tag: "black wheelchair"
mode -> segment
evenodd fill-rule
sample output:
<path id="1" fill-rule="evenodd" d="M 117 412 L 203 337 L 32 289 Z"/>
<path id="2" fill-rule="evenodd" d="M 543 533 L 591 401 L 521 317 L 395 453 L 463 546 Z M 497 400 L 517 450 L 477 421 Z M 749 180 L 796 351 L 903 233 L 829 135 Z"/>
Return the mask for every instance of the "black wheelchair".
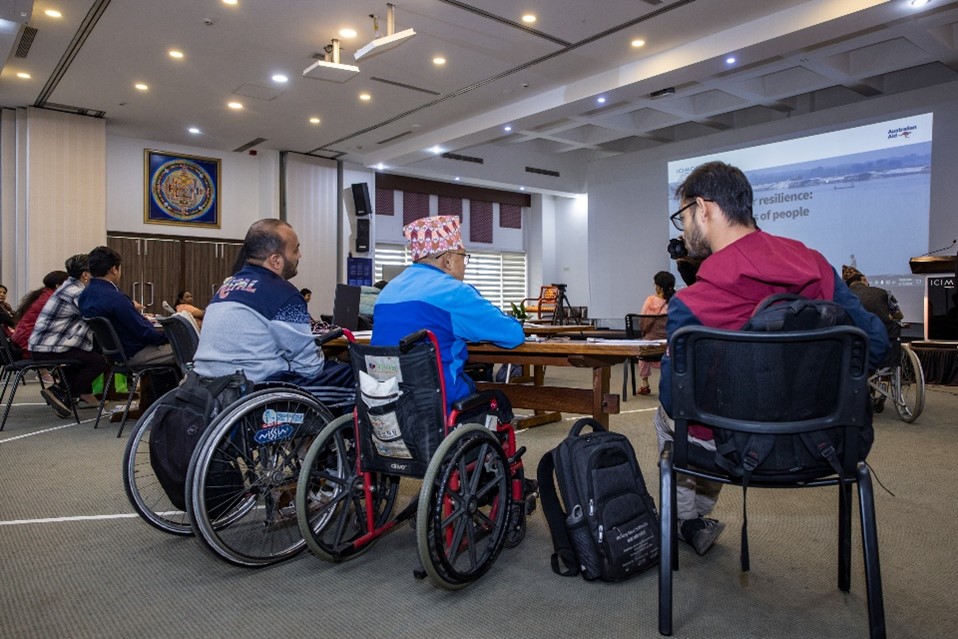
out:
<path id="1" fill-rule="evenodd" d="M 334 563 L 356 557 L 386 533 L 413 517 L 421 566 L 414 574 L 445 590 L 458 590 L 472 583 L 490 568 L 503 547 L 516 547 L 525 535 L 527 514 L 535 508 L 534 485 L 525 481 L 522 460 L 525 447 L 517 449 L 511 411 L 503 394 L 487 392 L 474 394 L 455 403 L 448 413 L 438 345 L 431 332 L 423 330 L 406 337 L 395 348 L 350 344 L 349 354 L 359 389 L 355 413 L 332 421 L 312 442 L 302 461 L 295 502 L 299 531 L 313 554 Z M 393 518 L 401 477 L 423 479 L 417 496 Z"/>
<path id="2" fill-rule="evenodd" d="M 182 500 L 178 495 L 170 496 L 155 473 L 152 456 L 166 453 L 153 435 L 158 408 L 167 396 L 153 403 L 139 419 L 127 443 L 123 461 L 123 481 L 128 498 L 136 511 L 147 523 L 167 533 L 186 536 L 195 534 L 216 555 L 234 564 L 251 567 L 270 565 L 294 556 L 306 547 L 296 522 L 294 497 L 304 455 L 317 435 L 334 420 L 332 413 L 308 392 L 298 387 L 281 383 L 263 383 L 234 394 L 235 401 L 227 400 L 205 429 L 192 452 Z M 323 342 L 339 336 L 338 332 L 324 337 Z"/>

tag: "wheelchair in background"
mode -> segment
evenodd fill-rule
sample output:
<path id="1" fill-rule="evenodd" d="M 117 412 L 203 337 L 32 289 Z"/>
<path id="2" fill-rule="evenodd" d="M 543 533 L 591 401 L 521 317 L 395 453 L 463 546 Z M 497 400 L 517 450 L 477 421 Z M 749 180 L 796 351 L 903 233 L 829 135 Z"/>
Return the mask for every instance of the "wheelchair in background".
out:
<path id="1" fill-rule="evenodd" d="M 925 385 L 923 372 L 919 359 L 907 343 L 902 343 L 900 337 L 901 325 L 897 322 L 887 325 L 891 347 L 888 355 L 882 365 L 868 379 L 874 413 L 881 413 L 884 409 L 886 400 L 890 400 L 894 405 L 901 419 L 907 423 L 915 422 L 923 410 L 925 399 Z"/>
<path id="2" fill-rule="evenodd" d="M 351 344 L 348 351 L 358 385 L 356 412 L 333 421 L 314 439 L 301 465 L 296 495 L 296 512 L 301 534 L 313 554 L 335 563 L 358 556 L 383 535 L 413 517 L 422 570 L 413 571 L 417 577 L 426 577 L 439 588 L 458 591 L 487 572 L 503 547 L 516 547 L 525 535 L 527 514 L 535 508 L 535 495 L 525 478 L 521 458 L 526 448 L 517 449 L 507 401 L 499 392 L 477 393 L 455 403 L 447 414 L 444 382 L 436 338 L 425 329 L 405 337 L 396 348 Z M 401 477 L 423 479 L 417 495 L 393 518 Z"/>

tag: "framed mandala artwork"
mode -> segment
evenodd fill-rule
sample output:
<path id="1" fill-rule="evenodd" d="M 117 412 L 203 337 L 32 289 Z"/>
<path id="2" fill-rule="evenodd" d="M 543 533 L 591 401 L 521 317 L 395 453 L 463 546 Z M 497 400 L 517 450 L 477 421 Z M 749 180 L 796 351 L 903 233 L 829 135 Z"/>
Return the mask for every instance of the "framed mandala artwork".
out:
<path id="1" fill-rule="evenodd" d="M 199 157 L 145 149 L 145 199 L 144 222 L 154 224 L 165 224 L 212 228 L 220 228 L 220 159 Z"/>

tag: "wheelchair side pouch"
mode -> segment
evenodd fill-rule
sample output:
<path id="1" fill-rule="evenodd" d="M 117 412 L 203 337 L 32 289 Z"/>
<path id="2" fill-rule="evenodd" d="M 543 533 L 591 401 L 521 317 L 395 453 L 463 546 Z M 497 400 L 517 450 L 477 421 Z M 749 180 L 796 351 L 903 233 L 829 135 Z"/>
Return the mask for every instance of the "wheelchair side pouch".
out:
<path id="1" fill-rule="evenodd" d="M 402 411 L 406 402 L 404 393 L 399 387 L 398 377 L 394 377 L 378 380 L 360 370 L 360 398 L 372 429 L 371 438 L 377 453 L 381 456 L 402 459 L 413 459 L 414 455 L 403 440 L 403 434 L 401 429 Z"/>

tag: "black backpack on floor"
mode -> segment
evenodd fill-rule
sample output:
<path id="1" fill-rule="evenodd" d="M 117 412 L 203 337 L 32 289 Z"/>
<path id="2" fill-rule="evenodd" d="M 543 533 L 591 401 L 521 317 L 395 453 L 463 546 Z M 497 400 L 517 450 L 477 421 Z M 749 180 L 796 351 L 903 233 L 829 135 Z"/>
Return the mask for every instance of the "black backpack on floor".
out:
<path id="1" fill-rule="evenodd" d="M 537 471 L 541 502 L 552 536 L 555 551 L 551 559 L 553 571 L 562 576 L 582 575 L 586 580 L 622 581 L 658 563 L 659 545 L 659 524 L 654 502 L 648 492 L 631 443 L 624 435 L 608 431 L 594 419 L 584 418 L 576 422 L 567 438 L 540 459 Z M 557 482 L 565 510 L 560 503 L 556 490 Z M 587 425 L 593 432 L 582 433 Z"/>
<path id="2" fill-rule="evenodd" d="M 187 475 L 193 452 L 208 427 L 221 410 L 253 389 L 253 385 L 242 372 L 216 378 L 202 378 L 190 371 L 180 387 L 158 399 L 158 406 L 149 414 L 152 421 L 150 428 L 150 463 L 159 483 L 174 506 L 185 510 L 185 502 Z M 206 499 L 207 511 L 216 518 L 243 485 L 243 476 L 234 461 L 220 454 L 221 458 L 214 458 L 210 466 Z"/>

